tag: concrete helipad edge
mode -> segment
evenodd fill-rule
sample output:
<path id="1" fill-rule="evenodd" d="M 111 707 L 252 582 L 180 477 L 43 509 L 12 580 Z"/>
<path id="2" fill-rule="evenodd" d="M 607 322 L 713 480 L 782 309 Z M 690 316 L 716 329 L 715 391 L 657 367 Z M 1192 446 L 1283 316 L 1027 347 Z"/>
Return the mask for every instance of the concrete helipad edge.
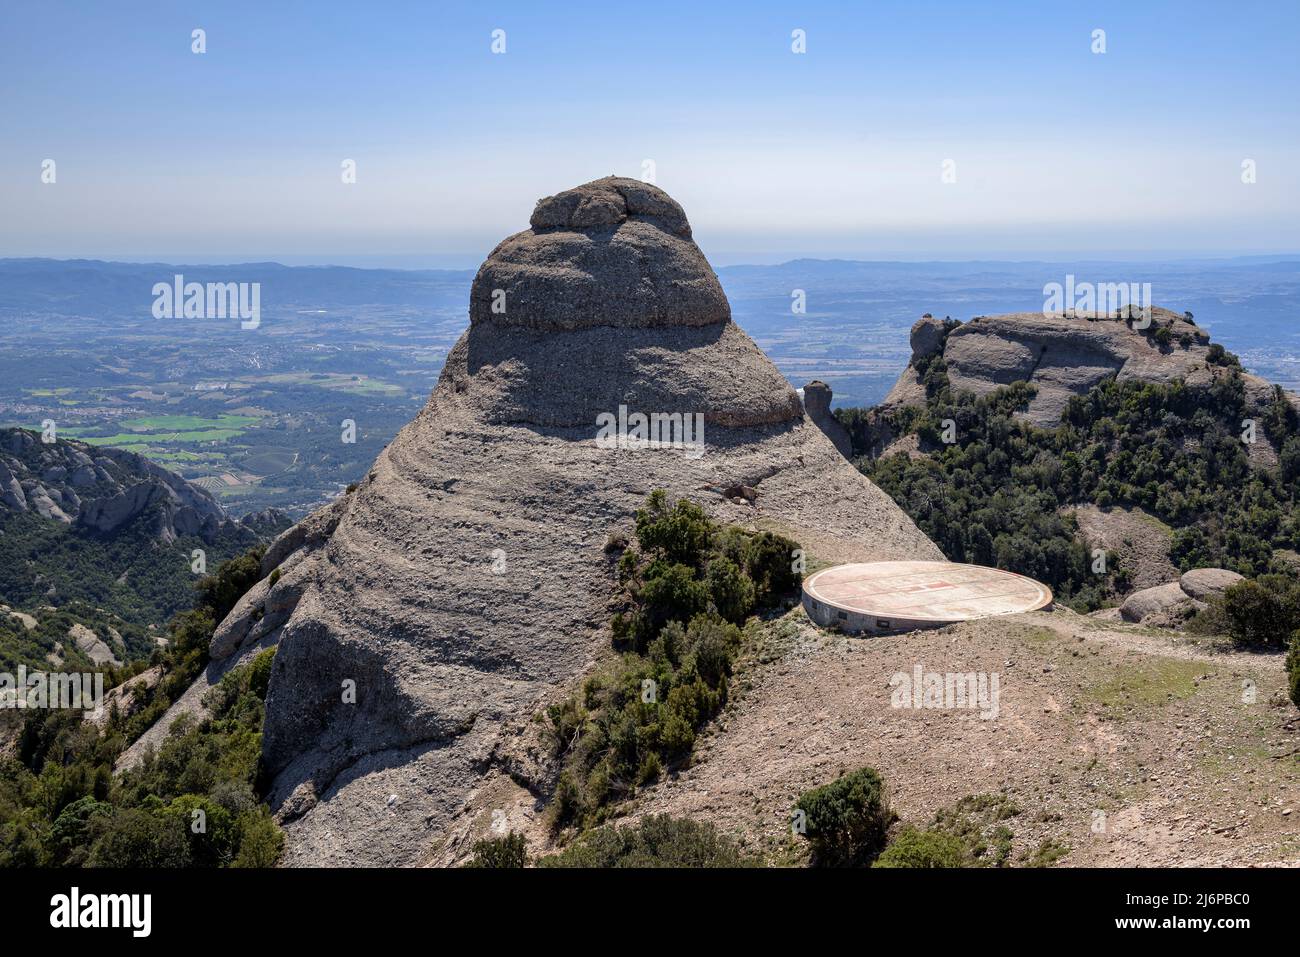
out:
<path id="1" fill-rule="evenodd" d="M 1031 611 L 1050 606 L 1054 597 L 1048 587 L 1026 576 L 991 567 L 949 562 L 899 561 L 840 565 L 817 572 L 803 582 L 803 606 L 811 619 L 824 627 L 836 627 L 843 631 L 882 634 L 937 627 L 967 620 Z"/>

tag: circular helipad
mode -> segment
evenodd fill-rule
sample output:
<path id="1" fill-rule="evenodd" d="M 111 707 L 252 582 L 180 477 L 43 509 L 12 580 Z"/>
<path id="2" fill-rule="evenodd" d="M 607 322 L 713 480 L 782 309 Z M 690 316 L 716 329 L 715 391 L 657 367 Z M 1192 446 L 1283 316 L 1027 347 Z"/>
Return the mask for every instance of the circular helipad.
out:
<path id="1" fill-rule="evenodd" d="M 893 561 L 839 565 L 813 574 L 803 583 L 803 605 L 810 617 L 819 624 L 853 632 L 889 633 L 938 626 L 972 619 L 1030 611 L 1046 607 L 1052 602 L 1052 590 L 1033 579 L 1000 569 L 975 565 L 928 561 Z"/>

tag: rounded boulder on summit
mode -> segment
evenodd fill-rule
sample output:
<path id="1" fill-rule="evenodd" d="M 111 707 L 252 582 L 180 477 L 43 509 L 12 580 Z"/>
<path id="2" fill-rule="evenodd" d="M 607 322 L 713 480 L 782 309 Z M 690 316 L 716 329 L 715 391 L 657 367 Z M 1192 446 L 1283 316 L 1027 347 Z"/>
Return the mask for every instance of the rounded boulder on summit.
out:
<path id="1" fill-rule="evenodd" d="M 785 533 L 823 561 L 943 558 L 898 506 L 850 465 L 804 411 L 796 391 L 732 319 L 727 301 L 678 204 L 656 186 L 608 177 L 539 201 L 528 228 L 498 245 L 472 284 L 469 328 L 451 351 L 429 402 L 381 454 L 359 486 L 272 546 L 263 587 L 240 609 L 214 653 L 234 656 L 249 642 L 279 642 L 268 694 L 263 749 L 273 807 L 287 830 L 287 864 L 410 865 L 426 861 L 487 780 L 506 776 L 544 799 L 554 784 L 546 759 L 523 744 L 531 717 L 611 650 L 607 607 L 617 585 L 603 546 L 611 533 L 624 530 L 653 488 L 697 501 L 716 518 Z M 618 415 L 620 410 L 703 417 L 703 455 L 672 448 L 607 447 L 596 442 L 598 416 Z M 753 495 L 726 497 L 725 490 L 739 487 Z"/>

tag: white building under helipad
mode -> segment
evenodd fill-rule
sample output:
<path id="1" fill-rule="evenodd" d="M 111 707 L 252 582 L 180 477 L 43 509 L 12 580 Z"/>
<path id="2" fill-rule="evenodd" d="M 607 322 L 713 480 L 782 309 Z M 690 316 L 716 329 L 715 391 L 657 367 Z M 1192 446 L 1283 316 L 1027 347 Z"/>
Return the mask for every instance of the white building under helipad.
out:
<path id="1" fill-rule="evenodd" d="M 810 618 L 822 626 L 836 626 L 846 632 L 892 633 L 941 626 L 967 620 L 1030 611 L 1049 606 L 1053 598 L 1051 590 L 1035 580 L 1011 572 L 984 566 L 932 561 L 891 561 L 840 565 L 817 572 L 803 582 L 803 605 Z"/>

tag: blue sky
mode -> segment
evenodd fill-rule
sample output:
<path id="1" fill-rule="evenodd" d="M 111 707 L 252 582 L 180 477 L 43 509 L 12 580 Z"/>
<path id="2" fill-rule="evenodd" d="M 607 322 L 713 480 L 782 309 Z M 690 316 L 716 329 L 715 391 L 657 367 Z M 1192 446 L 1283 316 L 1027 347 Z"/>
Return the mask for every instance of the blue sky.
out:
<path id="1" fill-rule="evenodd" d="M 701 244 L 714 263 L 777 261 L 803 256 L 925 259 L 1210 256 L 1300 251 L 1300 73 L 1295 50 L 1300 4 L 1286 3 L 465 3 L 9 3 L 0 8 L 0 255 L 469 266 L 525 222 L 536 198 L 608 173 L 638 176 L 653 159 L 656 181 L 685 205 Z M 806 30 L 807 54 L 791 53 L 791 30 Z M 194 28 L 207 30 L 207 53 L 190 52 Z M 492 30 L 506 30 L 506 54 L 491 53 Z M 357 183 L 340 182 L 344 159 L 357 161 Z M 1241 183 L 1242 160 L 1256 161 L 1257 183 Z M 1106 31 L 1106 53 L 1091 53 L 1093 29 Z M 57 162 L 54 185 L 39 179 L 46 158 Z M 942 182 L 943 161 L 953 160 L 956 182 Z"/>

